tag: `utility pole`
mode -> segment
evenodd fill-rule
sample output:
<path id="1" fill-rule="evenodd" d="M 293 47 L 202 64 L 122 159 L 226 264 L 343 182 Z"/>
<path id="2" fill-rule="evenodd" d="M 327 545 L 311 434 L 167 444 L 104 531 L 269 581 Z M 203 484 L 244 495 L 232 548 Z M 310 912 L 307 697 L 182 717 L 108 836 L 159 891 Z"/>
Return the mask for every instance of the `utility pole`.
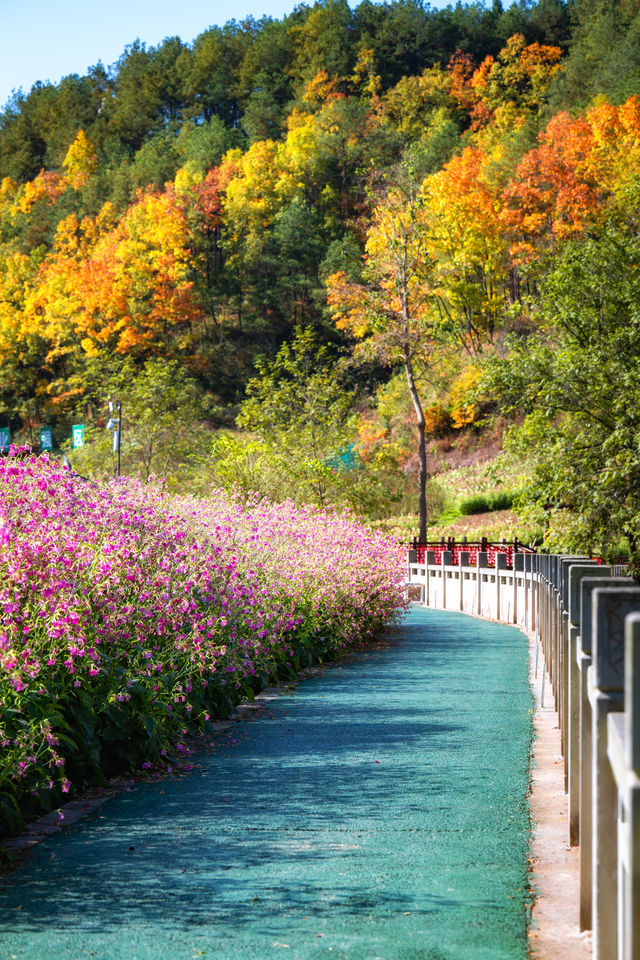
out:
<path id="1" fill-rule="evenodd" d="M 117 454 L 117 458 L 115 472 L 115 477 L 119 479 L 121 470 L 121 449 L 122 427 L 122 404 L 119 399 L 118 401 L 108 401 L 110 417 L 107 423 L 107 429 L 113 432 L 113 451 Z M 117 417 L 113 417 L 113 412 L 117 412 Z"/>

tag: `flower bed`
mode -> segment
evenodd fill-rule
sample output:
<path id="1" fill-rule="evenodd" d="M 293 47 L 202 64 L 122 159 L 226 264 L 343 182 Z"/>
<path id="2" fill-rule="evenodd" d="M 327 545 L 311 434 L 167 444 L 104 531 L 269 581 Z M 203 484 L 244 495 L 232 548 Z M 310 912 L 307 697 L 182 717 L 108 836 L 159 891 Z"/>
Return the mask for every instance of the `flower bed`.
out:
<path id="1" fill-rule="evenodd" d="M 388 539 L 368 531 L 351 517 L 325 514 L 293 505 L 242 504 L 218 492 L 209 500 L 165 497 L 158 487 L 126 481 L 100 486 L 83 482 L 46 457 L 0 458 L 0 834 L 20 830 L 25 819 L 55 807 L 64 795 L 128 769 L 162 765 L 185 736 L 206 728 L 211 719 L 228 715 L 233 705 L 277 676 L 292 676 L 301 668 L 373 636 L 403 607 L 404 551 Z"/>

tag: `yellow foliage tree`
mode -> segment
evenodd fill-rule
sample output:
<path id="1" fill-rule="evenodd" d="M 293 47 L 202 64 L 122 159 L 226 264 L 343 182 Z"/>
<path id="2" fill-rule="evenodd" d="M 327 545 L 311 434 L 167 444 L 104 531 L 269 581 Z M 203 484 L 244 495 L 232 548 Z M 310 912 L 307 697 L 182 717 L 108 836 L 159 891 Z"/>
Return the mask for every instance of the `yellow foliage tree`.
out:
<path id="1" fill-rule="evenodd" d="M 499 128 L 510 128 L 514 125 L 521 125 L 527 117 L 538 117 L 545 103 L 550 84 L 560 65 L 562 53 L 561 48 L 535 43 L 528 45 L 522 34 L 514 34 L 496 57 L 488 56 L 474 73 L 471 83 L 477 98 L 473 113 L 477 125 L 482 126 L 490 122 Z"/>
<path id="2" fill-rule="evenodd" d="M 63 163 L 63 167 L 68 182 L 74 189 L 78 189 L 86 184 L 89 179 L 96 171 L 98 167 L 98 156 L 91 141 L 82 129 L 80 130 L 68 150 Z"/>
<path id="3" fill-rule="evenodd" d="M 437 65 L 426 69 L 418 76 L 405 77 L 384 95 L 384 103 L 387 114 L 398 131 L 409 140 L 416 140 L 422 135 L 438 112 L 444 110 L 453 112 L 457 105 L 453 93 L 453 80 L 451 72 Z"/>
<path id="4" fill-rule="evenodd" d="M 471 393 L 481 380 L 482 372 L 478 366 L 472 364 L 464 369 L 456 379 L 449 392 L 448 398 L 450 406 L 451 422 L 455 429 L 461 429 L 474 423 L 478 414 L 477 404 L 470 397 Z"/>
<path id="5" fill-rule="evenodd" d="M 338 327 L 349 331 L 361 344 L 364 355 L 373 353 L 391 365 L 399 364 L 403 367 L 417 422 L 419 471 L 418 485 L 419 535 L 424 542 L 427 532 L 426 489 L 427 479 L 427 461 L 425 417 L 418 384 L 420 367 L 429 361 L 430 349 L 437 332 L 434 324 L 433 301 L 433 262 L 428 247 L 428 215 L 413 186 L 395 187 L 374 208 L 372 223 L 367 234 L 365 264 L 362 282 L 350 282 L 342 271 L 333 275 L 328 279 L 328 302 Z"/>

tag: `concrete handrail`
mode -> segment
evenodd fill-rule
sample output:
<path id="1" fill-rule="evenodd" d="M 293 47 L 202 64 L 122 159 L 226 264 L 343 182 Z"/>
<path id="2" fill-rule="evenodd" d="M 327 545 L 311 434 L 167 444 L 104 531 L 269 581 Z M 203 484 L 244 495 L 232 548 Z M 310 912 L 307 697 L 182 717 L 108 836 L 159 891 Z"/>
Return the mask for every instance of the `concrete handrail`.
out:
<path id="1" fill-rule="evenodd" d="M 534 636 L 541 647 L 554 695 L 560 729 L 568 807 L 567 838 L 580 852 L 580 928 L 593 930 L 593 960 L 640 960 L 640 588 L 618 568 L 605 567 L 586 557 L 536 554 L 516 554 L 512 571 L 499 556 L 496 567 L 490 567 L 481 553 L 476 566 L 470 566 L 462 553 L 459 565 L 453 565 L 445 552 L 439 565 L 428 554 L 425 563 L 417 563 L 410 550 L 407 583 L 418 590 L 419 602 L 432 608 L 461 612 L 513 624 Z"/>

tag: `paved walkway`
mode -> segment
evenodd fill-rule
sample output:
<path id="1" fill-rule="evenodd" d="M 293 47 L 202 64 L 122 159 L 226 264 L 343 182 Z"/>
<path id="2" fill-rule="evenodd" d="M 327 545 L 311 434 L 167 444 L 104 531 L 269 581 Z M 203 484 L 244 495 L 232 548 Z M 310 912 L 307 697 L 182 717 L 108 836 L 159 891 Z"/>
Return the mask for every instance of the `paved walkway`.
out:
<path id="1" fill-rule="evenodd" d="M 233 735 L 219 751 L 203 756 L 185 778 L 141 785 L 107 802 L 94 817 L 39 844 L 29 863 L 3 882 L 0 889 L 0 957 L 4 960 L 191 960 L 343 959 L 371 960 L 522 960 L 526 957 L 527 863 L 529 828 L 527 801 L 531 698 L 527 677 L 527 640 L 517 629 L 453 614 L 414 608 L 388 643 L 297 686 L 291 694 L 270 702 L 263 714 L 234 726 Z"/>

